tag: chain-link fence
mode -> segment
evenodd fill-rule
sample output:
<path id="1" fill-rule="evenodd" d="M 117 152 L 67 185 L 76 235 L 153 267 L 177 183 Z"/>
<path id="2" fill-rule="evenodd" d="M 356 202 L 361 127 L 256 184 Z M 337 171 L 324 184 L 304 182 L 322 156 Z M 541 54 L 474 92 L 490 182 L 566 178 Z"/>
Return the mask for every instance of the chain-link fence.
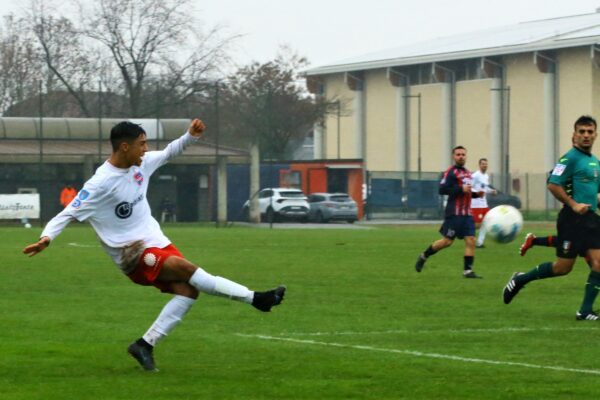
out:
<path id="1" fill-rule="evenodd" d="M 442 219 L 447 198 L 438 194 L 439 184 L 443 172 L 376 172 L 368 171 L 366 175 L 366 219 L 402 219 L 406 220 L 437 219 Z M 507 180 L 505 176 L 491 176 L 491 185 L 497 190 L 497 194 L 488 194 L 487 198 L 490 208 L 500 204 L 510 204 L 520 209 L 526 219 L 552 220 L 560 206 L 546 189 L 547 174 L 534 174 L 526 173 L 510 175 Z"/>

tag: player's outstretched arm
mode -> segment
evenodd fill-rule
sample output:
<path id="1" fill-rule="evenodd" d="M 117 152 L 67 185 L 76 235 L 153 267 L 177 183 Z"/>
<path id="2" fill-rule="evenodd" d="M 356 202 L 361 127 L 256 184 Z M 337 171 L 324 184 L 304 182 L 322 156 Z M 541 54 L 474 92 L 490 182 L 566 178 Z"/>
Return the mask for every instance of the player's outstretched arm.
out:
<path id="1" fill-rule="evenodd" d="M 206 128 L 203 122 L 199 119 L 194 119 L 191 123 L 189 128 L 188 130 L 191 135 L 195 137 L 201 137 L 206 129 Z"/>
<path id="2" fill-rule="evenodd" d="M 49 246 L 51 239 L 47 236 L 42 236 L 44 237 L 40 238 L 38 242 L 29 245 L 24 248 L 23 251 L 24 254 L 28 254 L 31 257 L 39 253 Z"/>

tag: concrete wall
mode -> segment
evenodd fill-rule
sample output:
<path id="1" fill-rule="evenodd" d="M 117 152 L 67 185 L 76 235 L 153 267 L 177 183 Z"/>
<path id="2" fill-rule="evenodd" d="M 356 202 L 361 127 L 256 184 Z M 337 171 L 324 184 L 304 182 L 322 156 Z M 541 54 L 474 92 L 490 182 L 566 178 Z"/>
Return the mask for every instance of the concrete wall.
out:
<path id="1" fill-rule="evenodd" d="M 490 158 L 491 152 L 499 149 L 492 148 L 490 136 L 491 100 L 491 79 L 482 79 L 484 80 L 464 81 L 457 82 L 456 87 L 456 145 L 463 145 L 467 150 L 467 167 L 473 171 L 477 169 L 477 160 L 481 158 Z"/>
<path id="2" fill-rule="evenodd" d="M 420 94 L 421 98 L 421 160 L 422 171 L 443 171 L 448 165 L 443 161 L 448 153 L 441 145 L 442 119 L 442 92 L 440 84 L 428 84 L 422 85 L 410 86 L 410 96 L 416 96 Z M 414 171 L 418 171 L 419 139 L 419 121 L 418 98 L 414 97 L 407 99 L 409 102 L 409 124 L 410 146 L 410 169 Z M 368 163 L 366 168 L 370 170 Z"/>
<path id="3" fill-rule="evenodd" d="M 397 147 L 396 126 L 396 88 L 389 82 L 384 69 L 367 72 L 366 77 L 367 82 L 365 96 L 366 104 L 365 123 L 367 135 L 366 150 L 366 157 L 365 162 L 369 165 L 369 169 L 376 170 L 395 170 L 398 155 L 396 151 Z"/>

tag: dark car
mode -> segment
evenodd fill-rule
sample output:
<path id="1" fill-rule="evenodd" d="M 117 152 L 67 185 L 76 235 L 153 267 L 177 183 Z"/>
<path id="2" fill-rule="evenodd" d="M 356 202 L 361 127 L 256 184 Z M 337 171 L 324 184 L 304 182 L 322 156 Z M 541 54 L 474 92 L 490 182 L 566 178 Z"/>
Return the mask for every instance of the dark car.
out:
<path id="1" fill-rule="evenodd" d="M 514 207 L 520 209 L 522 205 L 520 198 L 516 196 L 511 195 L 499 191 L 495 194 L 490 193 L 486 194 L 487 202 L 490 209 L 495 207 L 499 205 L 509 205 Z"/>
<path id="2" fill-rule="evenodd" d="M 352 223 L 358 220 L 358 210 L 356 202 L 346 193 L 314 193 L 308 196 L 308 201 L 310 206 L 309 217 L 310 220 L 323 223 L 332 220 L 342 220 Z"/>

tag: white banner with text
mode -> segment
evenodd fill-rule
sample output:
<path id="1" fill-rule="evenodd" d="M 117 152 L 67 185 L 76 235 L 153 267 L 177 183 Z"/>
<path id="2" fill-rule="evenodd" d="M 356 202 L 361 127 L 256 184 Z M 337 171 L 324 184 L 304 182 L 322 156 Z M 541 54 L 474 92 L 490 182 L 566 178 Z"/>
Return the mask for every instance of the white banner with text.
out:
<path id="1" fill-rule="evenodd" d="M 0 219 L 16 219 L 27 218 L 36 219 L 40 218 L 40 199 L 39 194 L 0 194 Z"/>

